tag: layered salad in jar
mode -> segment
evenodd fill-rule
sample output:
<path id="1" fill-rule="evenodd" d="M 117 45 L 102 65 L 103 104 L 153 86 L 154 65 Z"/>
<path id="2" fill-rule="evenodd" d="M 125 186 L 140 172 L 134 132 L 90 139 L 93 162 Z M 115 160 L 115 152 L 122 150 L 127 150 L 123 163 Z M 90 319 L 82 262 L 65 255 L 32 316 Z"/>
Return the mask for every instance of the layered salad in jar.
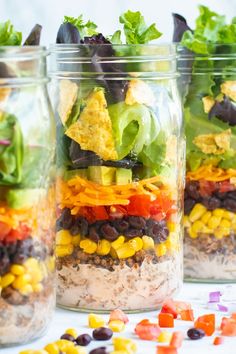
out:
<path id="1" fill-rule="evenodd" d="M 65 78 L 58 80 L 58 94 L 57 112 L 58 122 L 57 135 L 58 139 L 57 164 L 58 169 L 57 188 L 57 228 L 56 241 L 57 271 L 57 300 L 59 305 L 73 309 L 94 310 L 110 310 L 118 307 L 130 311 L 157 308 L 165 298 L 171 296 L 179 289 L 182 277 L 180 212 L 181 200 L 181 183 L 177 169 L 182 150 L 177 147 L 177 140 L 181 137 L 179 106 L 171 95 L 166 80 L 144 80 L 131 73 L 122 72 L 123 67 L 113 59 L 118 59 L 120 51 L 112 45 L 120 35 L 118 31 L 110 40 L 96 32 L 96 26 L 93 27 L 93 35 L 82 37 L 82 29 L 88 31 L 88 22 L 81 28 L 81 17 L 78 19 L 66 18 L 58 33 L 57 43 L 65 43 L 68 38 L 79 38 L 80 49 L 83 45 L 92 53 L 89 59 L 91 63 L 91 70 L 100 74 L 100 78 L 83 80 Z M 135 34 L 137 23 L 132 22 L 135 18 L 145 22 L 140 13 L 127 12 L 119 19 L 126 25 L 129 20 Z M 94 59 L 100 57 L 109 57 L 114 60 L 105 68 Z M 156 38 L 160 35 L 153 25 L 145 28 L 147 38 L 152 39 L 153 30 Z M 115 79 L 104 79 L 107 70 Z M 131 65 L 132 71 L 139 71 L 140 67 Z M 131 50 L 127 46 L 121 50 Z"/>
<path id="2" fill-rule="evenodd" d="M 54 217 L 54 205 L 55 193 L 49 176 L 53 162 L 53 148 L 48 145 L 50 130 L 48 125 L 35 101 L 35 97 L 39 97 L 39 89 L 29 86 L 25 88 L 20 85 L 11 86 L 11 80 L 17 79 L 17 75 L 21 76 L 17 62 L 16 56 L 10 65 L 6 62 L 3 53 L 7 52 L 7 47 L 1 47 L 0 62 L 0 347 L 20 343 L 24 343 L 42 334 L 45 330 L 52 315 L 55 301 L 54 279 L 55 267 L 55 261 L 53 253 Z M 4 30 L 6 42 L 0 44 L 7 45 L 21 45 L 21 33 L 15 31 L 9 20 L 0 26 L 0 33 Z M 33 41 L 32 36 L 40 34 L 40 26 L 36 26 L 28 38 L 29 42 Z M 40 118 L 44 119 L 44 127 L 40 126 Z M 22 70 L 26 69 L 25 64 L 22 60 Z M 11 51 L 16 51 L 21 49 L 11 47 Z"/>
<path id="3" fill-rule="evenodd" d="M 236 279 L 236 127 L 236 48 L 235 44 L 236 39 L 235 18 L 228 24 L 224 16 L 219 15 L 204 6 L 199 6 L 200 14 L 196 21 L 196 27 L 194 31 L 189 28 L 184 18 L 179 15 L 175 15 L 175 40 L 181 40 L 182 46 L 180 60 L 180 68 L 184 82 L 189 84 L 185 87 L 184 100 L 185 128 L 187 143 L 187 167 L 185 197 L 185 213 L 184 220 L 185 234 L 184 245 L 185 275 L 187 279 L 192 279 L 210 281 L 232 281 Z"/>

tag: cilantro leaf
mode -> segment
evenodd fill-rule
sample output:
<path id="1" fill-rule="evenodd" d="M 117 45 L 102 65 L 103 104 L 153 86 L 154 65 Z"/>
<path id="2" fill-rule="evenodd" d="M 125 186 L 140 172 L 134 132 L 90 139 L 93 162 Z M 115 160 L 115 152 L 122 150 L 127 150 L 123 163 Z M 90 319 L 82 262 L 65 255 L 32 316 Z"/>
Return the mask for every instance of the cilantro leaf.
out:
<path id="1" fill-rule="evenodd" d="M 87 36 L 89 37 L 94 35 L 98 34 L 97 30 L 97 25 L 93 22 L 89 20 L 85 23 L 83 19 L 83 15 L 81 15 L 78 17 L 77 18 L 68 16 L 64 16 L 64 23 L 70 23 L 75 26 L 78 30 L 80 34 L 81 37 L 83 38 Z"/>
<path id="2" fill-rule="evenodd" d="M 9 19 L 8 21 L 1 23 L 0 24 L 0 44 L 1 46 L 8 45 L 21 45 L 22 39 L 22 33 L 20 32 L 15 31 L 14 27 L 11 23 Z"/>
<path id="3" fill-rule="evenodd" d="M 126 44 L 144 44 L 149 42 L 158 38 L 162 35 L 162 33 L 158 31 L 155 24 L 152 24 L 152 25 L 148 27 L 145 22 L 144 18 L 139 11 L 135 12 L 128 10 L 128 11 L 122 14 L 119 19 L 120 23 L 124 25 L 124 31 L 126 38 Z"/>

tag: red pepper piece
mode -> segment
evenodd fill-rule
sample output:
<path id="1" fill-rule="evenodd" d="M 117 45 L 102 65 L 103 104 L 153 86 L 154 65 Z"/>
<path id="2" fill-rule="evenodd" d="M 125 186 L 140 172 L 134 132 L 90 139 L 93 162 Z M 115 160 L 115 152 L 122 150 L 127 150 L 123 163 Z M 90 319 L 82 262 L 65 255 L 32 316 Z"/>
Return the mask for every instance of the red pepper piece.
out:
<path id="1" fill-rule="evenodd" d="M 129 204 L 127 207 L 127 211 L 129 215 L 140 216 L 149 217 L 150 215 L 151 197 L 148 195 L 137 195 L 129 198 Z"/>
<path id="2" fill-rule="evenodd" d="M 94 206 L 96 207 L 92 207 L 92 210 L 95 220 L 105 220 L 109 219 L 109 217 L 105 207 L 103 206 Z"/>
<path id="3" fill-rule="evenodd" d="M 169 345 L 170 346 L 158 346 L 157 349 L 156 354 L 178 354 L 177 350 L 178 349 L 174 347 Z"/>
<path id="4" fill-rule="evenodd" d="M 207 336 L 211 336 L 214 333 L 215 329 L 215 315 L 213 314 L 208 314 L 206 315 L 200 316 L 195 322 L 195 324 L 194 324 L 196 328 L 204 330 Z"/>
<path id="5" fill-rule="evenodd" d="M 225 336 L 236 336 L 236 321 L 233 319 L 228 319 L 224 324 L 222 330 L 222 335 Z"/>
<path id="6" fill-rule="evenodd" d="M 236 313 L 232 313 L 231 316 L 231 318 L 236 320 Z"/>
<path id="7" fill-rule="evenodd" d="M 150 321 L 146 319 L 138 323 L 135 328 L 135 332 L 139 337 L 140 339 L 147 340 L 157 340 L 158 337 L 161 332 L 160 327 L 159 328 L 158 324 L 152 323 L 150 323 Z"/>
<path id="8" fill-rule="evenodd" d="M 181 320 L 186 321 L 194 321 L 194 317 L 193 310 L 191 309 L 187 309 L 189 310 L 182 310 L 180 313 Z"/>
<path id="9" fill-rule="evenodd" d="M 182 345 L 183 340 L 184 338 L 184 334 L 180 331 L 175 331 L 177 332 L 173 332 L 172 337 L 170 342 L 170 346 L 172 346 L 176 348 L 180 348 Z"/>
<path id="10" fill-rule="evenodd" d="M 215 337 L 213 343 L 213 345 L 220 345 L 224 343 L 224 338 L 222 337 Z"/>
<path id="11" fill-rule="evenodd" d="M 158 318 L 159 326 L 162 327 L 169 328 L 173 328 L 174 326 L 174 318 L 173 314 L 167 313 L 159 313 Z"/>
<path id="12" fill-rule="evenodd" d="M 111 311 L 109 319 L 109 323 L 111 321 L 118 320 L 123 321 L 125 324 L 129 322 L 128 316 L 121 310 L 120 309 L 116 309 L 112 311 Z"/>
<path id="13" fill-rule="evenodd" d="M 161 313 L 168 313 L 173 315 L 174 319 L 176 319 L 178 315 L 178 313 L 176 309 L 176 306 L 175 301 L 174 301 L 171 299 L 167 299 L 163 304 L 162 306 Z"/>

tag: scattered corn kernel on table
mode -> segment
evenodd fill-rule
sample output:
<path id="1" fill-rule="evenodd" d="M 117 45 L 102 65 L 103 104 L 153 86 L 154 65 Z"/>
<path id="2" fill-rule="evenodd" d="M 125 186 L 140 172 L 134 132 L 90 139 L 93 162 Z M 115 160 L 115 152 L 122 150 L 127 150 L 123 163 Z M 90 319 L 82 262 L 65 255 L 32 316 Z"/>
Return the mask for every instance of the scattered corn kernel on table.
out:
<path id="1" fill-rule="evenodd" d="M 191 302 L 193 308 L 195 317 L 208 313 L 215 313 L 218 327 L 223 316 L 228 316 L 227 312 L 221 312 L 208 307 L 207 305 L 209 292 L 220 291 L 224 294 L 226 304 L 230 302 L 231 306 L 235 306 L 234 312 L 236 312 L 236 284 L 221 285 L 213 284 L 193 284 L 185 283 L 181 292 L 175 299 Z M 44 337 L 30 344 L 18 347 L 10 348 L 5 348 L 1 350 L 1 354 L 17 354 L 21 351 L 27 349 L 42 349 L 47 344 L 60 338 L 66 329 L 72 327 L 76 329 L 79 334 L 86 333 L 92 334 L 92 329 L 88 328 L 88 314 L 74 312 L 57 309 L 48 332 Z M 236 354 L 236 337 L 224 337 L 224 343 L 217 346 L 213 344 L 213 339 L 219 334 L 218 330 L 213 336 L 205 337 L 199 340 L 193 340 L 187 339 L 187 330 L 192 327 L 192 322 L 183 321 L 179 320 L 175 320 L 175 328 L 165 329 L 169 332 L 177 331 L 184 331 L 185 337 L 182 347 L 178 350 L 178 354 Z M 138 339 L 134 332 L 135 325 L 143 319 L 148 318 L 152 322 L 157 322 L 157 317 L 158 311 L 148 313 L 132 314 L 128 315 L 129 321 L 125 329 L 122 333 L 115 333 L 113 336 L 130 338 L 136 342 L 138 349 L 136 354 L 156 354 L 156 348 L 158 343 L 154 341 L 145 341 Z M 87 353 L 91 350 L 105 345 L 111 353 L 113 349 L 111 341 L 92 341 L 88 347 L 86 347 Z M 108 320 L 109 315 L 104 315 L 104 319 Z"/>

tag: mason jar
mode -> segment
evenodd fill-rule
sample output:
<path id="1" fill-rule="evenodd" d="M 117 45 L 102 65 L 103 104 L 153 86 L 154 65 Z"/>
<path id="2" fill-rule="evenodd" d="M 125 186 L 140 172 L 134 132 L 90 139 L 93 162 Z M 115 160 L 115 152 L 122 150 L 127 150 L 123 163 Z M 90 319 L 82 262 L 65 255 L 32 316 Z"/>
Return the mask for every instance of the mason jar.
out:
<path id="1" fill-rule="evenodd" d="M 155 309 L 168 297 L 173 296 L 180 288 L 182 281 L 182 234 L 181 225 L 183 198 L 184 143 L 180 102 L 176 84 L 176 50 L 174 45 L 155 46 L 149 45 L 70 45 L 62 44 L 51 47 L 51 70 L 53 99 L 57 125 L 57 219 L 56 226 L 57 286 L 57 301 L 60 306 L 74 310 L 103 311 L 119 308 L 128 311 Z"/>
<path id="2" fill-rule="evenodd" d="M 187 143 L 186 160 L 187 173 L 186 178 L 184 227 L 185 231 L 184 246 L 185 278 L 189 280 L 212 282 L 232 282 L 236 280 L 236 44 L 226 44 L 222 45 L 208 45 L 209 54 L 201 55 L 180 50 L 181 75 L 184 82 L 189 84 L 185 88 L 184 108 L 185 130 Z"/>
<path id="3" fill-rule="evenodd" d="M 42 335 L 46 328 L 52 316 L 55 300 L 54 279 L 55 268 L 53 250 L 55 222 L 54 212 L 55 186 L 55 174 L 54 151 L 55 129 L 46 86 L 47 82 L 46 69 L 46 50 L 42 47 L 29 47 L 0 47 L 0 347 L 28 342 Z"/>

